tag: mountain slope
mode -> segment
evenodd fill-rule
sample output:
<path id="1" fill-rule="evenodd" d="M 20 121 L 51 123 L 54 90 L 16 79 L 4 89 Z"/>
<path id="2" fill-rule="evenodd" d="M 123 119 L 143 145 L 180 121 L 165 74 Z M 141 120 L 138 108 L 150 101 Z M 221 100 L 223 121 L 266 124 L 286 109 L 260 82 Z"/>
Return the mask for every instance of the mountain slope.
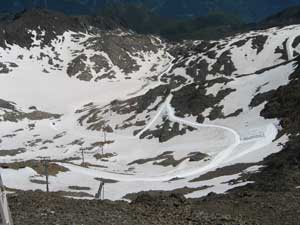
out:
<path id="1" fill-rule="evenodd" d="M 242 0 L 238 1 L 230 0 L 203 0 L 199 1 L 191 0 L 114 0 L 106 1 L 108 0 L 89 1 L 67 0 L 53 0 L 49 1 L 45 0 L 16 0 L 12 1 L 1 1 L 1 9 L 6 10 L 20 10 L 31 7 L 47 7 L 53 10 L 61 10 L 66 13 L 77 14 L 95 13 L 98 10 L 108 5 L 121 4 L 128 4 L 141 5 L 151 9 L 151 11 L 161 16 L 175 18 L 186 18 L 204 16 L 210 13 L 218 12 L 234 14 L 237 14 L 242 17 L 244 21 L 249 22 L 257 21 L 267 17 L 267 16 L 280 11 L 288 7 L 296 5 L 300 3 L 298 0 L 287 0 L 283 1 L 279 0 L 268 0 L 262 1 L 254 0 L 250 1 Z"/>
<path id="2" fill-rule="evenodd" d="M 256 172 L 261 168 L 260 161 L 271 154 L 279 152 L 288 140 L 287 132 L 279 137 L 280 123 L 276 116 L 265 116 L 262 111 L 268 101 L 273 101 L 274 90 L 290 83 L 290 76 L 297 68 L 299 62 L 295 59 L 300 54 L 299 35 L 300 27 L 296 25 L 250 32 L 215 41 L 188 41 L 178 44 L 167 43 L 155 36 L 140 35 L 117 28 L 93 27 L 85 17 L 68 17 L 47 11 L 32 10 L 19 15 L 10 23 L 2 27 L 0 56 L 0 98 L 1 166 L 7 168 L 1 172 L 5 183 L 10 188 L 28 190 L 45 188 L 39 162 L 40 157 L 52 157 L 50 185 L 52 191 L 77 192 L 84 190 L 83 197 L 92 197 L 98 188 L 99 180 L 107 182 L 106 197 L 113 200 L 131 197 L 130 193 L 152 190 L 176 190 L 184 188 L 186 197 L 199 197 L 211 192 L 223 193 L 232 188 L 245 185 L 249 182 L 231 182 L 246 174 Z M 81 186 L 74 191 L 74 186 L 78 186 L 78 178 Z M 236 169 L 227 171 L 232 167 Z"/>

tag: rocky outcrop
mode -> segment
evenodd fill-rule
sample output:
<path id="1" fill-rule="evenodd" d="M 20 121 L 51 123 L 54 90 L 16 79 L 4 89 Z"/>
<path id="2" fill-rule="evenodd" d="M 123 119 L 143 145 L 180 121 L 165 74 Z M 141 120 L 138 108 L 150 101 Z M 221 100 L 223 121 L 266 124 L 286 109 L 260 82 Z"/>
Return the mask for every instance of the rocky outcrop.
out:
<path id="1" fill-rule="evenodd" d="M 0 108 L 5 109 L 11 110 L 15 110 L 16 108 L 15 109 L 15 104 L 11 102 L 6 101 L 2 99 L 0 99 Z"/>

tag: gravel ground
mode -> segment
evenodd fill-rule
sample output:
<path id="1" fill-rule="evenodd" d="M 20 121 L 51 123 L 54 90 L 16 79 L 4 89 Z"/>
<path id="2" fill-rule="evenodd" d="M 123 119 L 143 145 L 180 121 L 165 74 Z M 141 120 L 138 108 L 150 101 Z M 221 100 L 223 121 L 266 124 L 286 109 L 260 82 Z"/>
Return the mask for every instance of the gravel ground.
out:
<path id="1" fill-rule="evenodd" d="M 40 192 L 19 192 L 9 196 L 9 201 L 15 225 L 89 225 L 131 225 L 135 224 L 142 225 L 176 224 L 227 225 L 300 225 L 300 191 L 280 193 L 247 191 L 240 190 L 224 195 L 219 195 L 211 194 L 207 197 L 199 199 L 189 200 L 180 195 L 174 194 L 165 194 L 153 196 L 147 193 L 140 195 L 133 203 L 89 200 L 78 200 L 62 197 L 55 193 L 48 194 Z"/>

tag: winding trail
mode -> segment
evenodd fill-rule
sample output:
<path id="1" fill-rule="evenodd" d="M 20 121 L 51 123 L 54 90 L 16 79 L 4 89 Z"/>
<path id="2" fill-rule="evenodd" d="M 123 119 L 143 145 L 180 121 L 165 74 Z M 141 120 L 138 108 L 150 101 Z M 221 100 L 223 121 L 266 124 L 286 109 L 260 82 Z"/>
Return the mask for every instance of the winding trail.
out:
<path id="1" fill-rule="evenodd" d="M 83 168 L 79 166 L 62 163 L 60 164 L 72 171 L 87 175 L 87 176 L 100 177 L 108 179 L 114 179 L 119 181 L 132 182 L 138 181 L 145 182 L 161 182 L 168 181 L 175 178 L 183 178 L 202 174 L 217 168 L 222 164 L 229 163 L 234 160 L 242 157 L 250 153 L 258 150 L 272 143 L 277 134 L 277 128 L 271 123 L 266 130 L 267 136 L 258 141 L 249 148 L 233 156 L 232 155 L 235 149 L 242 143 L 241 138 L 237 131 L 231 128 L 219 125 L 209 124 L 203 124 L 189 121 L 183 118 L 177 117 L 175 114 L 175 110 L 172 108 L 171 103 L 173 96 L 171 93 L 162 104 L 155 115 L 151 120 L 139 133 L 132 137 L 121 136 L 124 138 L 133 139 L 137 139 L 146 131 L 150 129 L 163 114 L 167 115 L 170 121 L 189 126 L 197 129 L 202 128 L 214 128 L 221 129 L 232 134 L 233 138 L 233 143 L 229 146 L 220 152 L 205 165 L 198 168 L 194 168 L 176 169 L 166 173 L 155 176 L 144 177 L 140 177 L 137 175 L 130 175 L 120 174 L 108 171 L 104 171 L 87 168 Z M 169 72 L 173 67 L 172 60 L 170 65 L 162 72 L 158 75 L 158 81 L 155 86 L 150 87 L 154 88 L 161 84 L 161 76 Z M 287 43 L 288 54 L 289 58 L 292 57 L 292 44 L 294 39 L 290 39 Z M 133 95 L 135 96 L 142 95 L 139 91 Z M 180 86 L 173 90 L 174 92 L 183 86 Z"/>
<path id="2" fill-rule="evenodd" d="M 208 164 L 203 166 L 196 169 L 184 169 L 180 171 L 171 171 L 167 174 L 163 174 L 158 176 L 148 177 L 134 177 L 130 175 L 116 174 L 112 172 L 95 170 L 96 169 L 88 169 L 73 165 L 65 164 L 61 164 L 73 171 L 92 176 L 100 176 L 104 178 L 111 179 L 115 179 L 121 181 L 133 182 L 134 181 L 166 181 L 170 180 L 174 178 L 180 178 L 187 177 L 200 174 L 208 171 L 212 169 L 216 168 L 230 156 L 235 148 L 241 143 L 241 139 L 239 134 L 234 130 L 230 128 L 222 126 L 216 125 L 206 124 L 202 124 L 185 120 L 176 116 L 174 110 L 171 106 L 172 94 L 170 94 L 160 108 L 155 116 L 145 128 L 138 134 L 135 136 L 137 137 L 150 128 L 155 122 L 163 113 L 167 113 L 168 116 L 171 121 L 190 126 L 198 129 L 201 128 L 215 128 L 222 129 L 233 134 L 234 140 L 233 144 L 232 144 L 215 156 Z"/>

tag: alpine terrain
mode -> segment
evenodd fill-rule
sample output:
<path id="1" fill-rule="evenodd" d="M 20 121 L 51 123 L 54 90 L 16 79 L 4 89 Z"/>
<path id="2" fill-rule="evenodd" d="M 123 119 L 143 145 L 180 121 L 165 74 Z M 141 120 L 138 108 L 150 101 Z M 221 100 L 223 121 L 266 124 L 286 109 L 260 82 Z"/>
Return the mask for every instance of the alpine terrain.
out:
<path id="1" fill-rule="evenodd" d="M 5 187 L 14 194 L 9 197 L 9 204 L 16 224 L 299 224 L 299 212 L 300 162 L 299 151 L 299 125 L 300 25 L 283 25 L 241 33 L 223 39 L 212 41 L 192 40 L 172 43 L 153 35 L 143 35 L 127 30 L 112 20 L 88 16 L 67 16 L 61 13 L 38 9 L 33 9 L 15 15 L 13 19 L 0 24 L 0 157 L 1 174 Z M 105 188 L 102 193 L 107 201 L 99 202 L 61 198 L 56 195 L 80 199 L 93 199 L 99 188 L 100 182 Z M 88 209 L 88 215 L 84 216 L 64 207 L 81 207 Z M 48 174 L 50 194 L 44 195 L 36 190 L 46 190 L 45 167 Z M 104 209 L 93 212 L 97 204 Z M 170 197 L 152 197 L 169 193 Z M 42 210 L 44 200 L 49 208 Z M 285 209 L 277 204 L 288 204 Z M 125 200 L 113 202 L 107 200 Z"/>

